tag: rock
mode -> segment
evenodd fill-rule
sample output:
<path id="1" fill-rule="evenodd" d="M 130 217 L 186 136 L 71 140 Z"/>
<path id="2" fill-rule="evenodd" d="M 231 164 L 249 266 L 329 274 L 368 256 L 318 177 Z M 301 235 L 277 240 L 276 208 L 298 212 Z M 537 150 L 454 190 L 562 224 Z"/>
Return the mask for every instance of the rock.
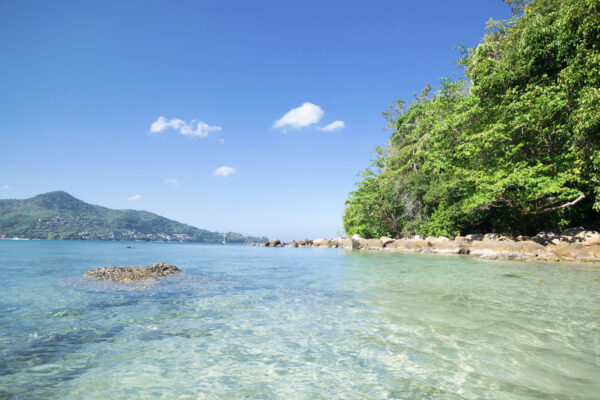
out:
<path id="1" fill-rule="evenodd" d="M 381 250 L 383 247 L 382 241 L 379 239 L 374 238 L 372 239 L 362 239 L 365 241 L 367 250 L 368 249 Z"/>
<path id="2" fill-rule="evenodd" d="M 303 239 L 299 241 L 298 244 L 301 247 L 308 247 L 312 245 L 312 240 L 307 239 Z"/>
<path id="3" fill-rule="evenodd" d="M 577 242 L 566 244 L 563 242 L 561 245 L 555 246 L 554 245 L 552 249 L 561 259 L 569 261 L 592 261 L 598 257 L 596 256 L 600 256 L 600 246 L 595 245 L 587 246 L 583 243 Z"/>
<path id="4" fill-rule="evenodd" d="M 535 242 L 531 241 L 516 242 L 511 240 L 499 241 L 485 241 L 473 243 L 470 254 L 478 257 L 492 259 L 525 260 L 535 259 L 538 255 L 546 253 L 546 249 L 541 245 Z M 546 256 L 550 256 L 548 253 Z"/>
<path id="5" fill-rule="evenodd" d="M 454 242 L 461 244 L 465 246 L 468 246 L 472 241 L 466 238 L 466 237 L 461 236 L 457 236 L 454 238 Z"/>
<path id="6" fill-rule="evenodd" d="M 471 242 L 476 241 L 482 241 L 484 237 L 484 235 L 477 233 L 473 234 L 469 234 L 464 237 Z"/>
<path id="7" fill-rule="evenodd" d="M 591 246 L 600 244 L 600 234 L 596 232 L 585 239 L 583 243 L 587 246 Z"/>
<path id="8" fill-rule="evenodd" d="M 392 239 L 388 237 L 382 236 L 380 239 L 383 247 L 385 247 L 390 243 L 394 242 L 394 239 Z"/>
<path id="9" fill-rule="evenodd" d="M 337 237 L 339 238 L 336 238 L 330 239 L 330 247 L 334 248 L 343 247 L 344 243 L 344 239 Z"/>
<path id="10" fill-rule="evenodd" d="M 433 244 L 434 243 L 441 242 L 450 241 L 450 239 L 446 237 L 443 236 L 437 237 L 430 236 L 425 239 L 425 240 Z"/>
<path id="11" fill-rule="evenodd" d="M 596 259 L 600 259 L 600 244 L 593 244 L 595 245 L 586 246 L 585 250 Z"/>
<path id="12" fill-rule="evenodd" d="M 153 265 L 141 267 L 104 267 L 90 270 L 83 275 L 89 277 L 101 280 L 108 280 L 120 282 L 126 282 L 142 280 L 152 280 L 172 274 L 180 273 L 180 270 L 175 266 L 163 263 L 158 263 Z"/>
<path id="13" fill-rule="evenodd" d="M 331 243 L 332 242 L 328 239 L 314 239 L 312 243 L 313 247 L 326 248 L 330 247 Z"/>
<path id="14" fill-rule="evenodd" d="M 432 243 L 426 240 L 416 240 L 417 244 L 424 249 L 432 246 Z"/>
<path id="15" fill-rule="evenodd" d="M 457 242 L 447 240 L 449 241 L 440 241 L 432 242 L 432 252 L 436 253 L 445 254 L 469 254 L 470 250 L 464 242 Z"/>
<path id="16" fill-rule="evenodd" d="M 544 249 L 538 253 L 534 260 L 537 261 L 560 261 L 560 259 L 554 252 L 550 250 Z"/>
<path id="17" fill-rule="evenodd" d="M 343 239 L 341 247 L 342 247 L 345 249 L 358 249 L 360 248 L 360 244 L 358 240 L 351 238 L 346 238 L 348 239 Z"/>
<path id="18" fill-rule="evenodd" d="M 407 253 L 415 253 L 420 252 L 424 249 L 418 242 L 425 242 L 421 240 L 405 239 L 399 239 L 389 243 L 388 243 L 385 249 L 391 251 Z"/>
<path id="19" fill-rule="evenodd" d="M 297 242 L 293 240 L 286 244 L 274 239 L 266 243 L 248 245 L 259 245 L 273 247 L 304 247 L 358 249 L 410 253 L 469 254 L 473 256 L 490 259 L 540 261 L 600 261 L 600 233 L 586 230 L 577 230 L 575 235 L 567 230 L 570 235 L 563 235 L 541 232 L 534 237 L 520 236 L 515 239 L 497 234 L 471 234 L 464 236 L 458 236 L 451 240 L 446 237 L 428 237 L 424 239 L 417 235 L 410 239 L 394 239 L 387 237 L 368 239 L 362 238 L 356 234 L 349 238 L 325 238 L 312 240 L 304 239 Z"/>
<path id="20" fill-rule="evenodd" d="M 578 236 L 585 233 L 587 231 L 585 228 L 581 227 L 572 227 L 574 228 L 569 228 L 561 232 L 560 236 L 573 237 Z"/>

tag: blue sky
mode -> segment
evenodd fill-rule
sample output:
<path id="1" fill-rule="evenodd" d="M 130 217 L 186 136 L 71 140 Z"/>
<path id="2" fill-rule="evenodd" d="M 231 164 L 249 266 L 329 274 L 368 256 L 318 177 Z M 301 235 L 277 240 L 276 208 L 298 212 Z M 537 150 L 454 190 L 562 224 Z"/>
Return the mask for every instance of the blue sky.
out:
<path id="1" fill-rule="evenodd" d="M 0 1 L 0 198 L 24 198 L 52 190 L 64 190 L 85 201 L 109 207 L 143 209 L 206 229 L 290 238 L 335 236 L 342 227 L 343 204 L 357 179 L 357 174 L 368 165 L 375 145 L 384 145 L 389 134 L 380 113 L 398 98 L 409 99 L 427 84 L 456 73 L 457 45 L 476 46 L 490 17 L 507 18 L 511 10 L 499 0 L 431 1 L 26 1 Z"/>

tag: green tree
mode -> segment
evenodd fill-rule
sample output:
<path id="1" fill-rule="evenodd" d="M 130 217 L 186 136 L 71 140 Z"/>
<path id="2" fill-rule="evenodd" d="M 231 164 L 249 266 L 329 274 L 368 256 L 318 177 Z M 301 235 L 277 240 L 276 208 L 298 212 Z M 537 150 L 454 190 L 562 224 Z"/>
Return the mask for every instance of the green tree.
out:
<path id="1" fill-rule="evenodd" d="M 487 33 L 477 47 L 466 51 L 460 63 L 465 69 L 467 80 L 443 80 L 432 93 L 429 85 L 407 108 L 401 100 L 384 113 L 394 129 L 386 148 L 379 151 L 371 170 L 365 173 L 347 202 L 344 225 L 347 232 L 375 236 L 385 233 L 397 235 L 414 233 L 452 236 L 470 231 L 498 231 L 530 234 L 543 229 L 561 229 L 567 225 L 597 222 L 600 202 L 600 0 L 538 0 L 530 2 L 506 0 L 513 8 L 513 17 L 506 21 L 489 21 Z"/>

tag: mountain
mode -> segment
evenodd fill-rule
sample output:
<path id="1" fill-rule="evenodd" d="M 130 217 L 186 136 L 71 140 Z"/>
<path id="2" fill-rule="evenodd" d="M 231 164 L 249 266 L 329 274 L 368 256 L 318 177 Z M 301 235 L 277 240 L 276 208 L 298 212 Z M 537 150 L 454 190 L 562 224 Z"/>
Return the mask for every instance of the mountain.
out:
<path id="1" fill-rule="evenodd" d="M 226 236 L 226 243 L 238 243 L 266 241 L 267 238 L 250 237 L 231 232 L 227 233 L 212 232 L 174 221 L 146 211 L 130 210 L 115 210 L 86 203 L 63 191 L 54 191 L 23 200 L 0 200 L 0 237 L 14 237 L 36 239 L 76 239 L 99 240 L 158 240 L 208 242 L 222 242 Z"/>

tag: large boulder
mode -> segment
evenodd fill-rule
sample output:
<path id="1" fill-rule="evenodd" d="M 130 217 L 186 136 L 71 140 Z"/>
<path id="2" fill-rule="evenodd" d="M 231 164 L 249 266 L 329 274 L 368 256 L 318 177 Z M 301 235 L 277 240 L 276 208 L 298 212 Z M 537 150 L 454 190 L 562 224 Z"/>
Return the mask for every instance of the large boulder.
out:
<path id="1" fill-rule="evenodd" d="M 374 239 L 364 239 L 360 240 L 361 248 L 373 250 L 380 250 L 384 247 L 381 240 L 377 238 L 372 238 Z"/>
<path id="2" fill-rule="evenodd" d="M 511 240 L 495 241 L 484 240 L 480 242 L 475 242 L 471 245 L 470 250 L 471 255 L 483 258 L 494 259 L 523 260 L 532 260 L 540 256 L 540 258 L 551 258 L 554 256 L 545 247 L 535 242 L 531 241 L 516 242 Z"/>
<path id="3" fill-rule="evenodd" d="M 594 244 L 589 245 L 584 242 L 576 242 L 568 244 L 561 242 L 559 245 L 551 246 L 552 251 L 560 257 L 560 259 L 567 261 L 581 261 L 585 262 L 590 261 L 597 261 L 600 257 L 600 245 Z"/>
<path id="4" fill-rule="evenodd" d="M 421 252 L 423 248 L 423 243 L 429 243 L 423 240 L 405 239 L 399 239 L 389 243 L 384 249 L 396 252 L 411 253 Z"/>
<path id="5" fill-rule="evenodd" d="M 330 239 L 329 247 L 336 248 L 338 248 L 343 247 L 344 243 L 344 239 L 337 237 L 339 238 L 336 238 Z"/>
<path id="6" fill-rule="evenodd" d="M 450 239 L 444 236 L 435 237 L 431 236 L 429 236 L 425 238 L 425 240 L 433 244 L 433 243 L 444 242 L 450 241 Z"/>
<path id="7" fill-rule="evenodd" d="M 294 240 L 293 239 L 285 245 L 287 246 L 285 247 L 292 248 L 296 248 L 298 247 L 298 243 Z"/>
<path id="8" fill-rule="evenodd" d="M 431 248 L 431 252 L 435 253 L 446 254 L 469 254 L 470 250 L 465 242 L 459 241 L 452 241 L 448 240 L 446 241 L 437 241 L 431 242 L 432 247 Z"/>
<path id="9" fill-rule="evenodd" d="M 330 239 L 314 239 L 312 245 L 314 246 L 312 247 L 326 248 L 330 247 L 331 243 Z"/>
<path id="10" fill-rule="evenodd" d="M 301 247 L 310 247 L 312 244 L 312 240 L 307 239 L 303 239 L 299 241 L 298 244 Z"/>
<path id="11" fill-rule="evenodd" d="M 163 263 L 158 263 L 153 265 L 141 267 L 104 267 L 93 269 L 85 273 L 84 276 L 94 278 L 100 280 L 108 280 L 120 282 L 126 282 L 142 280 L 152 280 L 172 274 L 177 274 L 181 271 L 175 266 Z"/>
<path id="12" fill-rule="evenodd" d="M 268 242 L 269 247 L 276 247 L 281 245 L 281 243 L 279 239 L 276 238 L 274 239 L 269 240 L 269 244 Z"/>
<path id="13" fill-rule="evenodd" d="M 341 247 L 343 247 L 345 249 L 360 249 L 360 243 L 358 240 L 351 238 L 345 238 L 347 239 L 343 239 L 342 242 Z"/>

